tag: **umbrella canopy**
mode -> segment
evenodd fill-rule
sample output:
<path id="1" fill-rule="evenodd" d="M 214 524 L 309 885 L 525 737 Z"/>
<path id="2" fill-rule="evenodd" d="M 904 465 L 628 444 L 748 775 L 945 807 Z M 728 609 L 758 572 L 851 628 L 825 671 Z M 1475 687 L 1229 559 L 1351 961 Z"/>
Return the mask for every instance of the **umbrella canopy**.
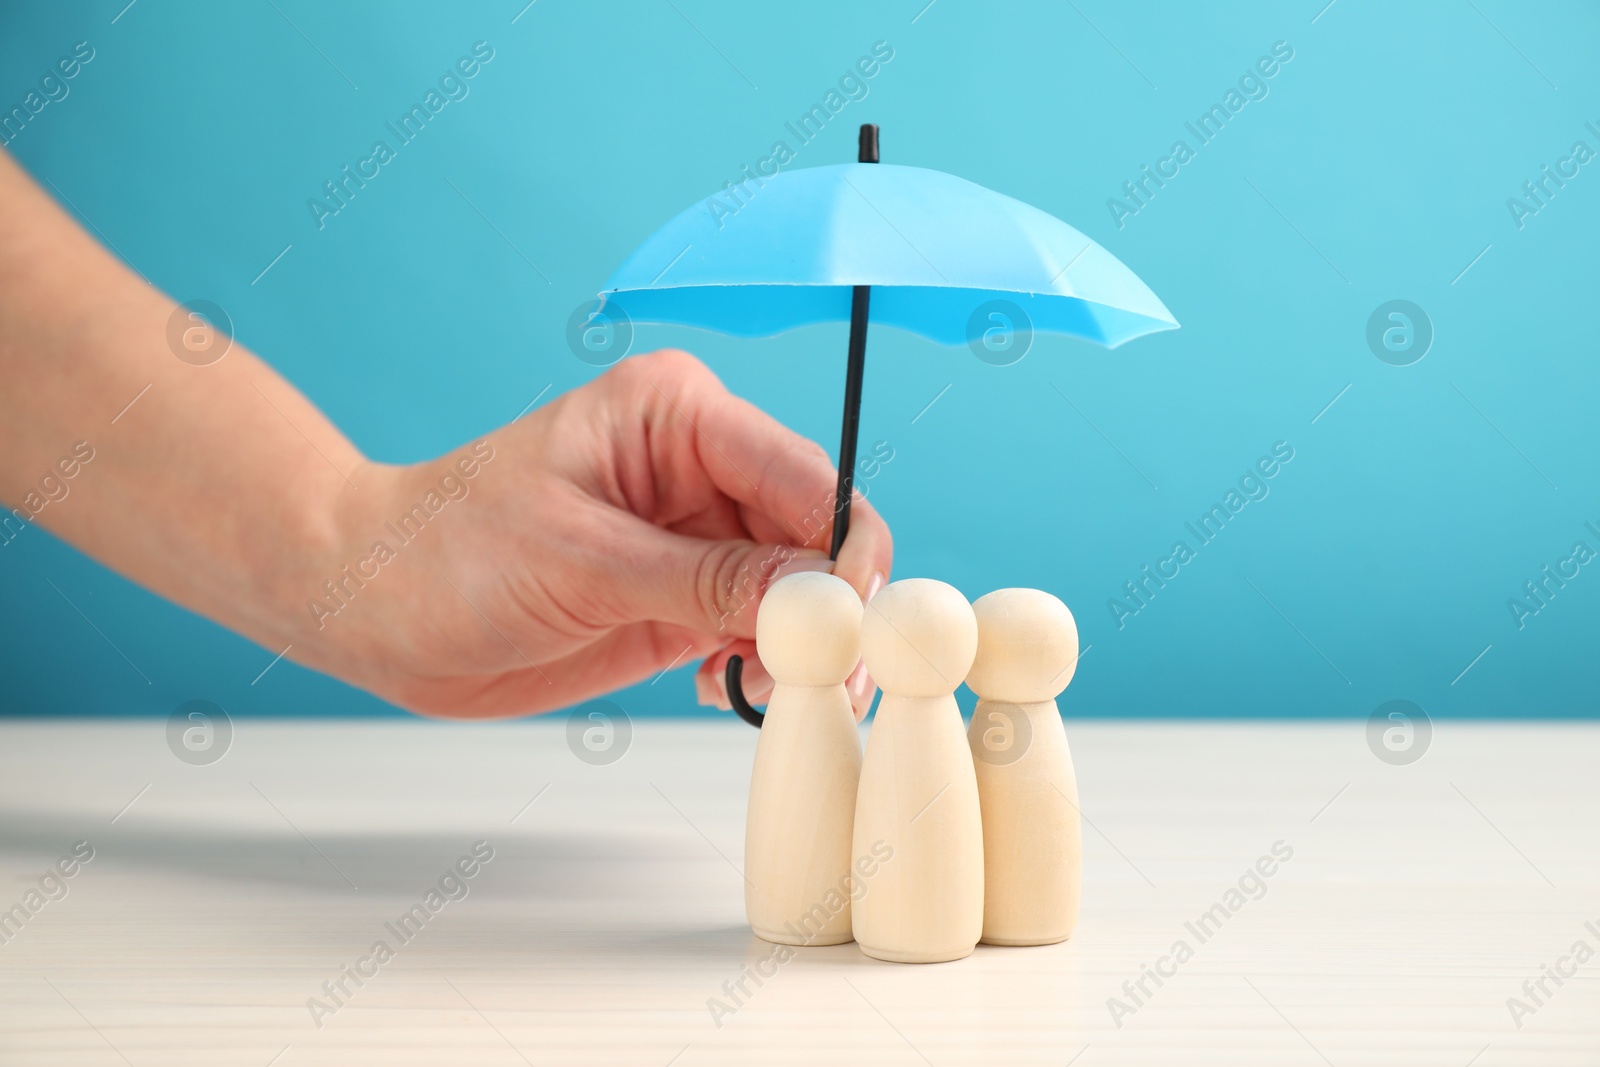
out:
<path id="1" fill-rule="evenodd" d="M 727 200 L 702 202 L 685 210 L 645 241 L 614 273 L 599 296 L 633 322 L 685 325 L 742 337 L 762 337 L 816 322 L 851 322 L 831 556 L 836 559 L 848 531 L 868 327 L 874 322 L 899 328 L 943 345 L 973 344 L 999 326 L 1008 334 L 1048 332 L 1084 338 L 1112 348 L 1145 334 L 1177 328 L 1178 323 L 1151 290 L 1120 261 L 1071 226 L 1029 205 L 951 175 L 923 168 L 878 165 L 878 127 L 861 126 L 859 162 L 784 172 L 727 187 Z M 741 718 L 759 727 L 763 720 L 740 691 L 741 658 L 733 655 L 726 666 L 727 695 Z"/>
<path id="2" fill-rule="evenodd" d="M 757 187 L 753 181 L 736 188 L 744 202 L 734 213 L 714 211 L 703 202 L 686 209 L 646 240 L 609 278 L 601 295 L 634 322 L 685 325 L 742 337 L 760 337 L 815 323 L 849 320 L 853 287 L 872 286 L 869 322 L 899 328 L 945 346 L 966 344 L 972 311 L 991 300 L 1009 299 L 1026 313 L 1033 331 L 1081 337 L 1111 347 L 1179 324 L 1152 291 L 1125 265 L 1078 230 L 1036 208 L 944 172 L 915 167 L 854 163 L 780 172 Z"/>

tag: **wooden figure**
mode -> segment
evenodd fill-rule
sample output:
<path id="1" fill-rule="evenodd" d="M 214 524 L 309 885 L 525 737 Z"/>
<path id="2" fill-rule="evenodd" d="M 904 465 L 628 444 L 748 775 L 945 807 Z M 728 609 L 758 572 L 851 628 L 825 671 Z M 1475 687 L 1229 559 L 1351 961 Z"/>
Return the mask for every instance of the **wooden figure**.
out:
<path id="1" fill-rule="evenodd" d="M 862 624 L 861 649 L 867 668 L 884 693 L 866 747 L 856 807 L 853 854 L 890 855 L 879 867 L 852 911 L 855 937 L 866 955 L 893 962 L 928 963 L 959 959 L 972 953 L 981 934 L 983 913 L 983 839 L 976 779 L 953 692 L 969 670 L 977 645 L 977 625 L 971 606 L 956 588 L 930 579 L 909 579 L 890 584 L 868 603 Z"/>
<path id="2" fill-rule="evenodd" d="M 858 661 L 863 605 L 850 584 L 826 572 L 798 572 L 774 582 L 763 597 L 757 618 L 757 652 L 774 681 L 754 759 L 746 824 L 746 910 L 751 929 L 766 941 L 791 945 L 833 945 L 851 941 L 851 839 L 861 759 L 859 735 L 845 683 Z"/>
<path id="3" fill-rule="evenodd" d="M 1049 593 L 1031 589 L 1002 589 L 982 597 L 973 605 L 978 627 L 978 651 L 965 681 L 980 698 L 969 731 L 982 813 L 985 864 L 984 943 L 999 945 L 1040 945 L 1061 942 L 1071 936 L 1078 918 L 1082 851 L 1078 791 L 1066 733 L 1054 698 L 1068 686 L 1078 659 L 1078 636 L 1073 616 L 1063 602 Z"/>

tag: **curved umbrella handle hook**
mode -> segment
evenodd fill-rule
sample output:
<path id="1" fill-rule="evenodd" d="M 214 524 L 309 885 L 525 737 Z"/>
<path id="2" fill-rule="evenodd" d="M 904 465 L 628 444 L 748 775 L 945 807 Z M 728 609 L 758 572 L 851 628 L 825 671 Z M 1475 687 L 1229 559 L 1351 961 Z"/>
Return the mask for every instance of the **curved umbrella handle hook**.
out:
<path id="1" fill-rule="evenodd" d="M 743 661 L 741 657 L 736 655 L 730 657 L 726 665 L 725 674 L 725 684 L 733 709 L 743 721 L 759 729 L 764 723 L 764 714 L 756 710 L 748 701 L 743 693 L 741 681 Z"/>

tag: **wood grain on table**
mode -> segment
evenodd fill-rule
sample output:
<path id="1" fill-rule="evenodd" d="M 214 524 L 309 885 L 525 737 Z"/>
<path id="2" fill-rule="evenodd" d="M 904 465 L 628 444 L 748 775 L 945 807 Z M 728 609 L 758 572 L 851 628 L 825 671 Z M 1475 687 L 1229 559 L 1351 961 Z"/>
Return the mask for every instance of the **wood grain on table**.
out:
<path id="1" fill-rule="evenodd" d="M 1600 952 L 1600 725 L 1435 723 L 1430 751 L 1408 767 L 1384 764 L 1367 747 L 1364 723 L 1067 723 L 1086 817 L 1082 920 L 1069 943 L 1025 950 L 981 946 L 968 960 L 926 967 L 877 963 L 850 946 L 801 949 L 782 961 L 744 926 L 742 867 L 744 799 L 757 733 L 733 720 L 635 720 L 626 754 L 608 765 L 582 762 L 569 747 L 566 716 L 515 723 L 236 721 L 228 753 L 210 766 L 186 765 L 169 750 L 164 721 L 11 720 L 0 724 L 0 909 L 39 904 L 24 921 L 0 922 L 0 1064 L 297 1067 L 374 1064 L 884 1065 L 1391 1064 L 1487 1067 L 1600 1064 L 1600 959 L 1570 964 L 1560 985 L 1545 975 L 1581 941 Z M 94 853 L 67 878 L 48 872 L 81 841 Z"/>

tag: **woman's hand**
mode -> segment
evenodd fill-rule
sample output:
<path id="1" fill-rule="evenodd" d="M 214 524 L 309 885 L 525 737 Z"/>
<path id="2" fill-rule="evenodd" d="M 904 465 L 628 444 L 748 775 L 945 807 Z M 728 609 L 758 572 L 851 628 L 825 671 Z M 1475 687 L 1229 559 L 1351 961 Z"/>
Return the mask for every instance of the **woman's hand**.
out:
<path id="1" fill-rule="evenodd" d="M 371 463 L 294 387 L 230 337 L 145 283 L 88 237 L 4 154 L 0 154 L 0 489 L 7 542 L 36 522 L 134 581 L 277 652 L 417 711 L 448 716 L 513 715 L 570 705 L 707 656 L 696 685 L 702 701 L 728 707 L 720 676 L 729 654 L 750 658 L 747 689 L 759 702 L 772 684 L 754 660 L 755 608 L 767 583 L 789 569 L 829 566 L 822 549 L 831 535 L 835 473 L 824 451 L 728 393 L 704 365 L 680 351 L 636 357 L 531 414 L 436 461 L 403 467 Z M 836 571 L 867 598 L 889 573 L 893 547 L 883 520 L 860 498 Z M 851 680 L 859 715 L 873 695 L 861 672 Z M 197 334 L 208 357 L 179 349 Z"/>
<path id="2" fill-rule="evenodd" d="M 305 594 L 303 639 L 293 642 L 303 661 L 419 712 L 449 716 L 488 716 L 542 711 L 588 699 L 706 656 L 696 682 L 702 702 L 729 707 L 721 675 L 729 655 L 744 655 L 746 694 L 759 703 L 770 692 L 771 679 L 759 665 L 752 638 L 760 595 L 774 578 L 798 569 L 830 569 L 867 598 L 888 578 L 892 541 L 882 518 L 860 497 L 853 503 L 851 531 L 835 566 L 823 551 L 831 534 L 836 473 L 825 451 L 729 393 L 704 365 L 684 352 L 664 351 L 634 358 L 509 426 L 427 464 L 364 471 L 357 505 L 341 521 L 343 543 Z M 876 693 L 862 669 L 850 681 L 859 719 Z"/>

